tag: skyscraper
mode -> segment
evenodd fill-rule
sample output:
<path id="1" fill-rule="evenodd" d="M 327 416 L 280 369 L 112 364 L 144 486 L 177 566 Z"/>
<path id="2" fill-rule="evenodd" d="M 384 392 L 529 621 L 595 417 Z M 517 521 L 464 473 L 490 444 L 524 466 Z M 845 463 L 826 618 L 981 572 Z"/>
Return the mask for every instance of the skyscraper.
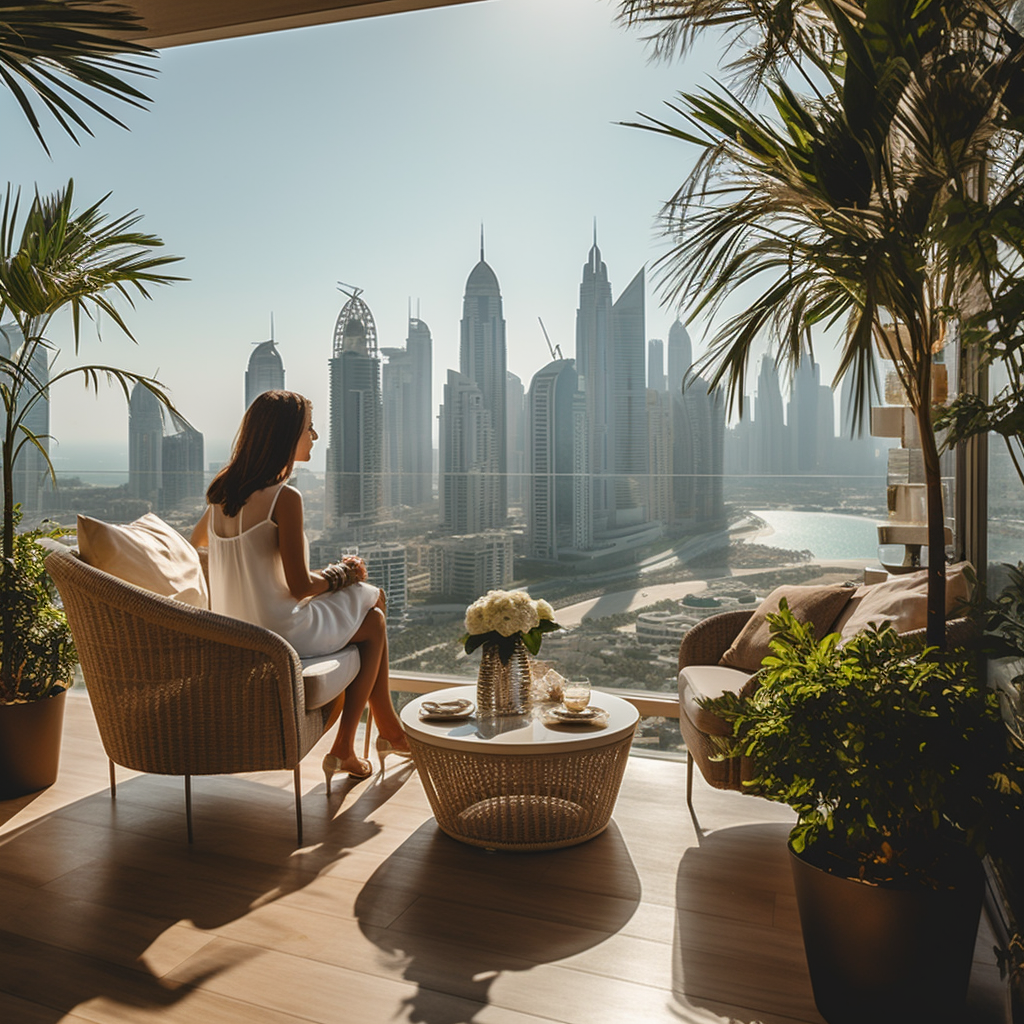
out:
<path id="1" fill-rule="evenodd" d="M 576 547 L 582 519 L 589 518 L 589 508 L 580 506 L 582 501 L 587 503 L 589 488 L 578 486 L 587 480 L 585 465 L 578 456 L 581 445 L 586 443 L 586 425 L 584 396 L 578 389 L 579 379 L 573 359 L 553 360 L 535 374 L 528 395 L 529 447 L 528 541 L 530 556 L 554 561 L 564 550 Z"/>
<path id="2" fill-rule="evenodd" d="M 646 480 L 649 467 L 644 363 L 645 313 L 645 275 L 642 267 L 613 305 L 613 349 L 609 438 L 613 453 L 612 469 L 615 475 L 615 523 L 617 527 L 639 525 L 645 521 Z"/>
<path id="3" fill-rule="evenodd" d="M 667 387 L 667 379 L 665 371 L 665 348 L 663 339 L 650 339 L 648 343 L 648 388 L 659 391 L 665 391 Z"/>
<path id="4" fill-rule="evenodd" d="M 340 312 L 334 330 L 333 355 L 330 361 L 330 398 L 328 444 L 326 462 L 325 527 L 348 533 L 351 540 L 362 543 L 373 538 L 375 525 L 383 506 L 383 417 L 380 364 L 375 323 L 370 309 L 360 297 L 360 289 L 354 289 Z"/>
<path id="5" fill-rule="evenodd" d="M 611 477 L 612 459 L 609 447 L 609 412 L 611 405 L 613 326 L 611 289 L 606 268 L 597 243 L 595 226 L 594 240 L 583 269 L 576 320 L 576 360 L 578 372 L 583 381 L 589 431 L 589 455 L 592 480 L 594 530 L 601 530 L 607 525 L 610 513 L 614 511 L 614 497 Z"/>
<path id="6" fill-rule="evenodd" d="M 685 327 L 677 318 L 669 330 L 667 361 L 667 388 L 673 394 L 679 394 L 685 376 L 689 371 L 693 361 L 692 344 Z"/>
<path id="7" fill-rule="evenodd" d="M 449 370 L 439 417 L 440 525 L 447 532 L 457 534 L 473 534 L 495 527 L 494 518 L 497 501 L 497 464 L 492 413 L 485 406 L 483 394 L 476 382 L 454 370 Z"/>
<path id="8" fill-rule="evenodd" d="M 414 506 L 427 503 L 431 498 L 432 457 L 431 386 L 432 339 L 428 325 L 417 318 L 410 318 L 405 349 L 389 348 L 380 350 L 387 360 L 383 367 L 384 450 L 385 493 L 388 506 Z"/>
<path id="9" fill-rule="evenodd" d="M 201 497 L 204 492 L 204 439 L 202 433 L 186 423 L 179 417 L 172 414 L 170 420 L 173 432 L 164 435 L 162 439 L 160 507 L 169 510 L 175 508 L 180 502 Z"/>
<path id="10" fill-rule="evenodd" d="M 506 380 L 507 367 L 506 330 L 498 281 L 494 272 L 484 259 L 483 234 L 481 230 L 480 260 L 468 276 L 464 295 L 460 342 L 460 373 L 479 388 L 484 406 L 491 414 L 491 443 L 494 448 L 492 455 L 497 477 L 493 491 L 493 506 L 485 509 L 486 528 L 504 526 L 508 515 L 507 480 L 508 462 Z"/>
<path id="11" fill-rule="evenodd" d="M 250 356 L 245 374 L 245 409 L 249 407 L 256 396 L 266 391 L 285 389 L 285 373 L 282 360 L 274 339 L 272 339 L 256 345 Z"/>
<path id="12" fill-rule="evenodd" d="M 663 389 L 648 388 L 646 396 L 648 432 L 649 466 L 647 493 L 647 504 L 650 518 L 668 526 L 674 522 L 673 461 L 674 432 L 673 427 L 673 404 L 676 397 Z"/>
<path id="13" fill-rule="evenodd" d="M 673 424 L 673 469 L 675 476 L 674 497 L 677 517 L 701 524 L 719 523 L 724 516 L 724 489 L 723 484 L 725 421 L 725 405 L 720 389 L 708 392 L 708 382 L 696 376 L 675 401 Z"/>
<path id="14" fill-rule="evenodd" d="M 828 447 L 834 435 L 834 412 L 831 391 L 820 384 L 820 366 L 806 354 L 794 372 L 787 418 L 790 450 L 793 454 L 792 470 L 798 473 L 810 473 L 821 472 L 825 467 Z"/>
<path id="15" fill-rule="evenodd" d="M 137 383 L 132 390 L 129 403 L 129 477 L 128 490 L 131 497 L 148 501 L 158 508 L 162 481 L 163 421 L 162 406 L 154 394 L 142 384 Z"/>
<path id="16" fill-rule="evenodd" d="M 753 432 L 753 449 L 750 470 L 754 474 L 777 475 L 787 472 L 790 439 L 787 434 L 784 419 L 784 408 L 778 371 L 773 358 L 767 355 L 762 358 L 758 376 L 756 393 L 753 405 L 753 417 L 756 428 Z"/>
<path id="17" fill-rule="evenodd" d="M 39 511 L 43 506 L 43 493 L 48 490 L 50 479 L 46 458 L 32 442 L 26 440 L 15 460 L 12 491 L 14 503 L 21 504 L 24 512 Z M 49 378 L 48 354 L 50 350 L 39 344 L 31 353 L 23 349 L 23 337 L 16 323 L 12 322 L 0 327 L 0 354 L 22 366 L 22 360 L 28 358 L 28 366 L 23 368 L 40 384 L 46 385 Z M 36 437 L 44 452 L 49 453 L 49 399 L 42 398 L 26 410 L 21 424 Z M 19 404 L 18 412 L 23 411 L 25 399 L 33 394 L 36 387 L 30 383 Z M 23 435 L 16 439 L 16 444 L 23 440 Z M 5 375 L 0 370 L 0 382 Z"/>
<path id="18" fill-rule="evenodd" d="M 522 505 L 528 488 L 527 479 L 528 463 L 527 440 L 527 401 L 522 379 L 512 372 L 508 372 L 506 376 L 507 443 L 508 447 L 508 497 L 511 504 Z"/>

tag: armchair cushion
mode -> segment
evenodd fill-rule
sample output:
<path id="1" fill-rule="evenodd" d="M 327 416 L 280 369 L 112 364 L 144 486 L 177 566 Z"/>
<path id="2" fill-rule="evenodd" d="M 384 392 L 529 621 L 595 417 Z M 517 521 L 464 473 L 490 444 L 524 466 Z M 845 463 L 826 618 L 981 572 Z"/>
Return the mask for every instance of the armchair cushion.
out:
<path id="1" fill-rule="evenodd" d="M 866 629 L 870 623 L 891 622 L 899 634 L 925 628 L 927 623 L 927 597 L 928 575 L 925 570 L 894 577 L 882 583 L 859 586 L 833 626 L 833 631 L 839 632 L 844 643 Z M 970 598 L 970 587 L 964 572 L 966 561 L 946 567 L 946 620 L 954 616 L 960 603 Z"/>
<path id="2" fill-rule="evenodd" d="M 773 591 L 759 606 L 721 658 L 718 664 L 742 671 L 748 674 L 758 670 L 764 657 L 769 654 L 770 632 L 767 615 L 778 611 L 782 598 L 786 599 L 790 609 L 799 621 L 812 623 L 817 638 L 823 637 L 858 589 L 844 584 L 822 586 L 782 586 Z"/>
<path id="3" fill-rule="evenodd" d="M 120 526 L 82 515 L 77 516 L 77 535 L 80 555 L 86 563 L 124 581 L 156 594 L 205 609 L 209 606 L 208 589 L 197 552 L 184 537 L 153 513 L 148 513 L 129 525 Z"/>
<path id="4" fill-rule="evenodd" d="M 724 666 L 691 665 L 684 668 L 678 673 L 678 684 L 681 712 L 698 731 L 711 735 L 732 736 L 732 726 L 698 704 L 701 698 L 718 697 L 728 692 L 739 693 L 752 677 L 744 671 Z"/>
<path id="5" fill-rule="evenodd" d="M 349 646 L 339 651 L 325 656 L 301 659 L 306 710 L 311 710 L 325 706 L 340 694 L 352 681 L 360 669 L 360 657 L 358 649 L 354 646 Z"/>

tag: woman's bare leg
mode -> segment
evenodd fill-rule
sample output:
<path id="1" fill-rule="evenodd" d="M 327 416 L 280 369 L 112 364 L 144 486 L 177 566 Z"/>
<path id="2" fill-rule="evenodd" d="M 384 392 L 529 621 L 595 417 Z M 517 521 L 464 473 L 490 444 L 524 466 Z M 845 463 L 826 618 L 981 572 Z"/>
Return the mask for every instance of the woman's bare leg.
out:
<path id="1" fill-rule="evenodd" d="M 391 701 L 388 666 L 386 625 L 383 611 L 380 602 L 366 616 L 350 642 L 357 644 L 360 654 L 360 669 L 354 680 L 347 687 L 338 731 L 330 753 L 339 758 L 346 769 L 360 770 L 364 762 L 356 756 L 354 747 L 356 734 L 363 709 L 369 704 L 380 733 L 398 749 L 408 750 L 408 743 Z"/>

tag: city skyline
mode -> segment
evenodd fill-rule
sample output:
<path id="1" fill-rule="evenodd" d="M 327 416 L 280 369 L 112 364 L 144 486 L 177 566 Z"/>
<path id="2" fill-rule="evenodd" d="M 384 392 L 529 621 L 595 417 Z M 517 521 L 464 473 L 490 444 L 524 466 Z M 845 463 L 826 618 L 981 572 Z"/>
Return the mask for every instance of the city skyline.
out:
<path id="1" fill-rule="evenodd" d="M 142 229 L 160 234 L 190 280 L 162 290 L 127 314 L 137 347 L 103 322 L 101 344 L 87 328 L 80 358 L 159 376 L 207 442 L 210 460 L 223 458 L 243 412 L 243 395 L 219 389 L 266 334 L 271 315 L 291 387 L 308 394 L 321 414 L 329 399 L 323 367 L 324 341 L 337 315 L 335 281 L 350 281 L 372 297 L 381 348 L 403 344 L 410 300 L 432 330 L 437 370 L 457 365 L 461 292 L 484 223 L 488 260 L 503 284 L 510 370 L 526 383 L 549 356 L 537 316 L 565 353 L 571 348 L 578 267 L 595 217 L 619 282 L 664 250 L 653 223 L 687 168 L 676 145 L 620 125 L 715 70 L 714 52 L 677 66 L 651 65 L 639 36 L 613 24 L 614 8 L 588 0 L 562 0 L 556 10 L 538 0 L 488 2 L 170 49 L 159 54 L 159 76 L 144 86 L 154 99 L 152 110 L 125 112 L 130 133 L 100 123 L 78 148 L 54 133 L 50 161 L 14 116 L 6 140 L 8 179 L 25 189 L 53 190 L 72 176 L 82 204 L 111 190 L 110 209 L 142 213 Z M 125 470 L 124 401 L 115 391 L 95 399 L 74 387 L 63 390 L 52 422 L 60 471 L 71 472 L 86 419 L 89 444 L 120 445 Z M 660 310 L 650 285 L 648 329 L 663 338 L 675 313 Z M 463 158 L 465 126 L 473 125 L 473 159 Z M 439 405 L 444 374 L 436 372 L 432 405 Z M 54 339 L 70 355 L 67 332 L 55 330 Z M 368 158 L 351 159 L 356 138 Z"/>

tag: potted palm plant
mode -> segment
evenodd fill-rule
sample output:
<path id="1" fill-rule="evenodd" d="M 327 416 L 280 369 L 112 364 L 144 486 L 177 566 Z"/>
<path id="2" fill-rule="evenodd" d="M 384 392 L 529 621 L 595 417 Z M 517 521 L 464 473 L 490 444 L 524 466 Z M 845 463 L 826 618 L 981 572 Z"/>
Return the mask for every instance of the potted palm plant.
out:
<path id="1" fill-rule="evenodd" d="M 754 763 L 750 785 L 762 797 L 787 804 L 798 813 L 789 843 L 806 953 L 817 1007 L 830 1024 L 962 1019 L 982 899 L 981 857 L 990 842 L 1007 841 L 1024 813 L 1024 765 L 1009 748 L 996 694 L 978 681 L 967 655 L 938 657 L 896 633 L 891 626 L 866 631 L 841 647 L 836 633 L 819 640 L 783 606 L 777 616 L 769 616 L 774 637 L 755 690 L 706 700 L 703 705 L 733 725 L 733 737 L 719 737 L 723 756 L 748 755 Z"/>
<path id="2" fill-rule="evenodd" d="M 1024 235 L 1024 134 L 1021 130 L 1024 95 L 1018 84 L 1024 42 L 1007 17 L 1010 3 L 896 1 L 878 4 L 816 0 L 794 5 L 702 3 L 695 0 L 622 0 L 623 18 L 652 26 L 658 53 L 690 45 L 705 27 L 743 32 L 744 57 L 738 62 L 746 92 L 768 101 L 771 115 L 722 87 L 683 96 L 670 105 L 675 120 L 647 117 L 636 125 L 684 142 L 700 154 L 695 169 L 663 210 L 664 229 L 673 246 L 660 260 L 665 300 L 693 306 L 694 315 L 719 312 L 740 285 L 755 289 L 755 297 L 720 327 L 700 370 L 713 387 L 726 382 L 731 403 L 741 409 L 747 368 L 754 345 L 768 335 L 781 362 L 792 368 L 811 353 L 816 329 L 841 328 L 841 358 L 834 383 L 851 374 L 861 418 L 876 387 L 876 347 L 891 359 L 919 428 L 927 495 L 929 567 L 928 640 L 939 648 L 945 644 L 945 545 L 939 453 L 933 422 L 933 360 L 946 339 L 958 334 L 968 347 L 1002 285 L 1019 276 Z"/>
<path id="3" fill-rule="evenodd" d="M 149 296 L 149 287 L 177 280 L 162 271 L 177 258 L 155 253 L 161 239 L 136 230 L 137 215 L 110 217 L 104 209 L 105 199 L 76 211 L 73 183 L 51 196 L 36 194 L 23 215 L 19 191 L 8 184 L 0 212 L 0 325 L 7 343 L 0 355 L 0 484 L 3 494 L 0 578 L 0 798 L 40 789 L 54 780 L 58 762 L 64 693 L 72 678 L 75 649 L 43 567 L 37 532 L 17 535 L 20 512 L 14 501 L 14 471 L 20 454 L 35 448 L 54 476 L 43 442 L 31 429 L 33 407 L 48 400 L 51 386 L 76 374 L 96 389 L 101 379 L 116 381 L 126 393 L 134 382 L 149 388 L 166 404 L 168 399 L 156 381 L 114 367 L 89 364 L 50 371 L 57 350 L 47 335 L 54 316 L 69 310 L 77 355 L 81 318 L 101 313 L 131 336 L 116 301 Z M 119 4 L 89 4 L 74 0 L 30 0 L 26 3 L 0 5 L 0 77 L 18 102 L 40 142 L 46 147 L 36 106 L 40 103 L 74 139 L 76 130 L 88 131 L 81 106 L 117 121 L 93 96 L 116 98 L 138 106 L 147 99 L 122 77 L 145 70 L 128 56 L 151 52 L 124 40 L 123 33 L 139 29 L 136 16 Z"/>

